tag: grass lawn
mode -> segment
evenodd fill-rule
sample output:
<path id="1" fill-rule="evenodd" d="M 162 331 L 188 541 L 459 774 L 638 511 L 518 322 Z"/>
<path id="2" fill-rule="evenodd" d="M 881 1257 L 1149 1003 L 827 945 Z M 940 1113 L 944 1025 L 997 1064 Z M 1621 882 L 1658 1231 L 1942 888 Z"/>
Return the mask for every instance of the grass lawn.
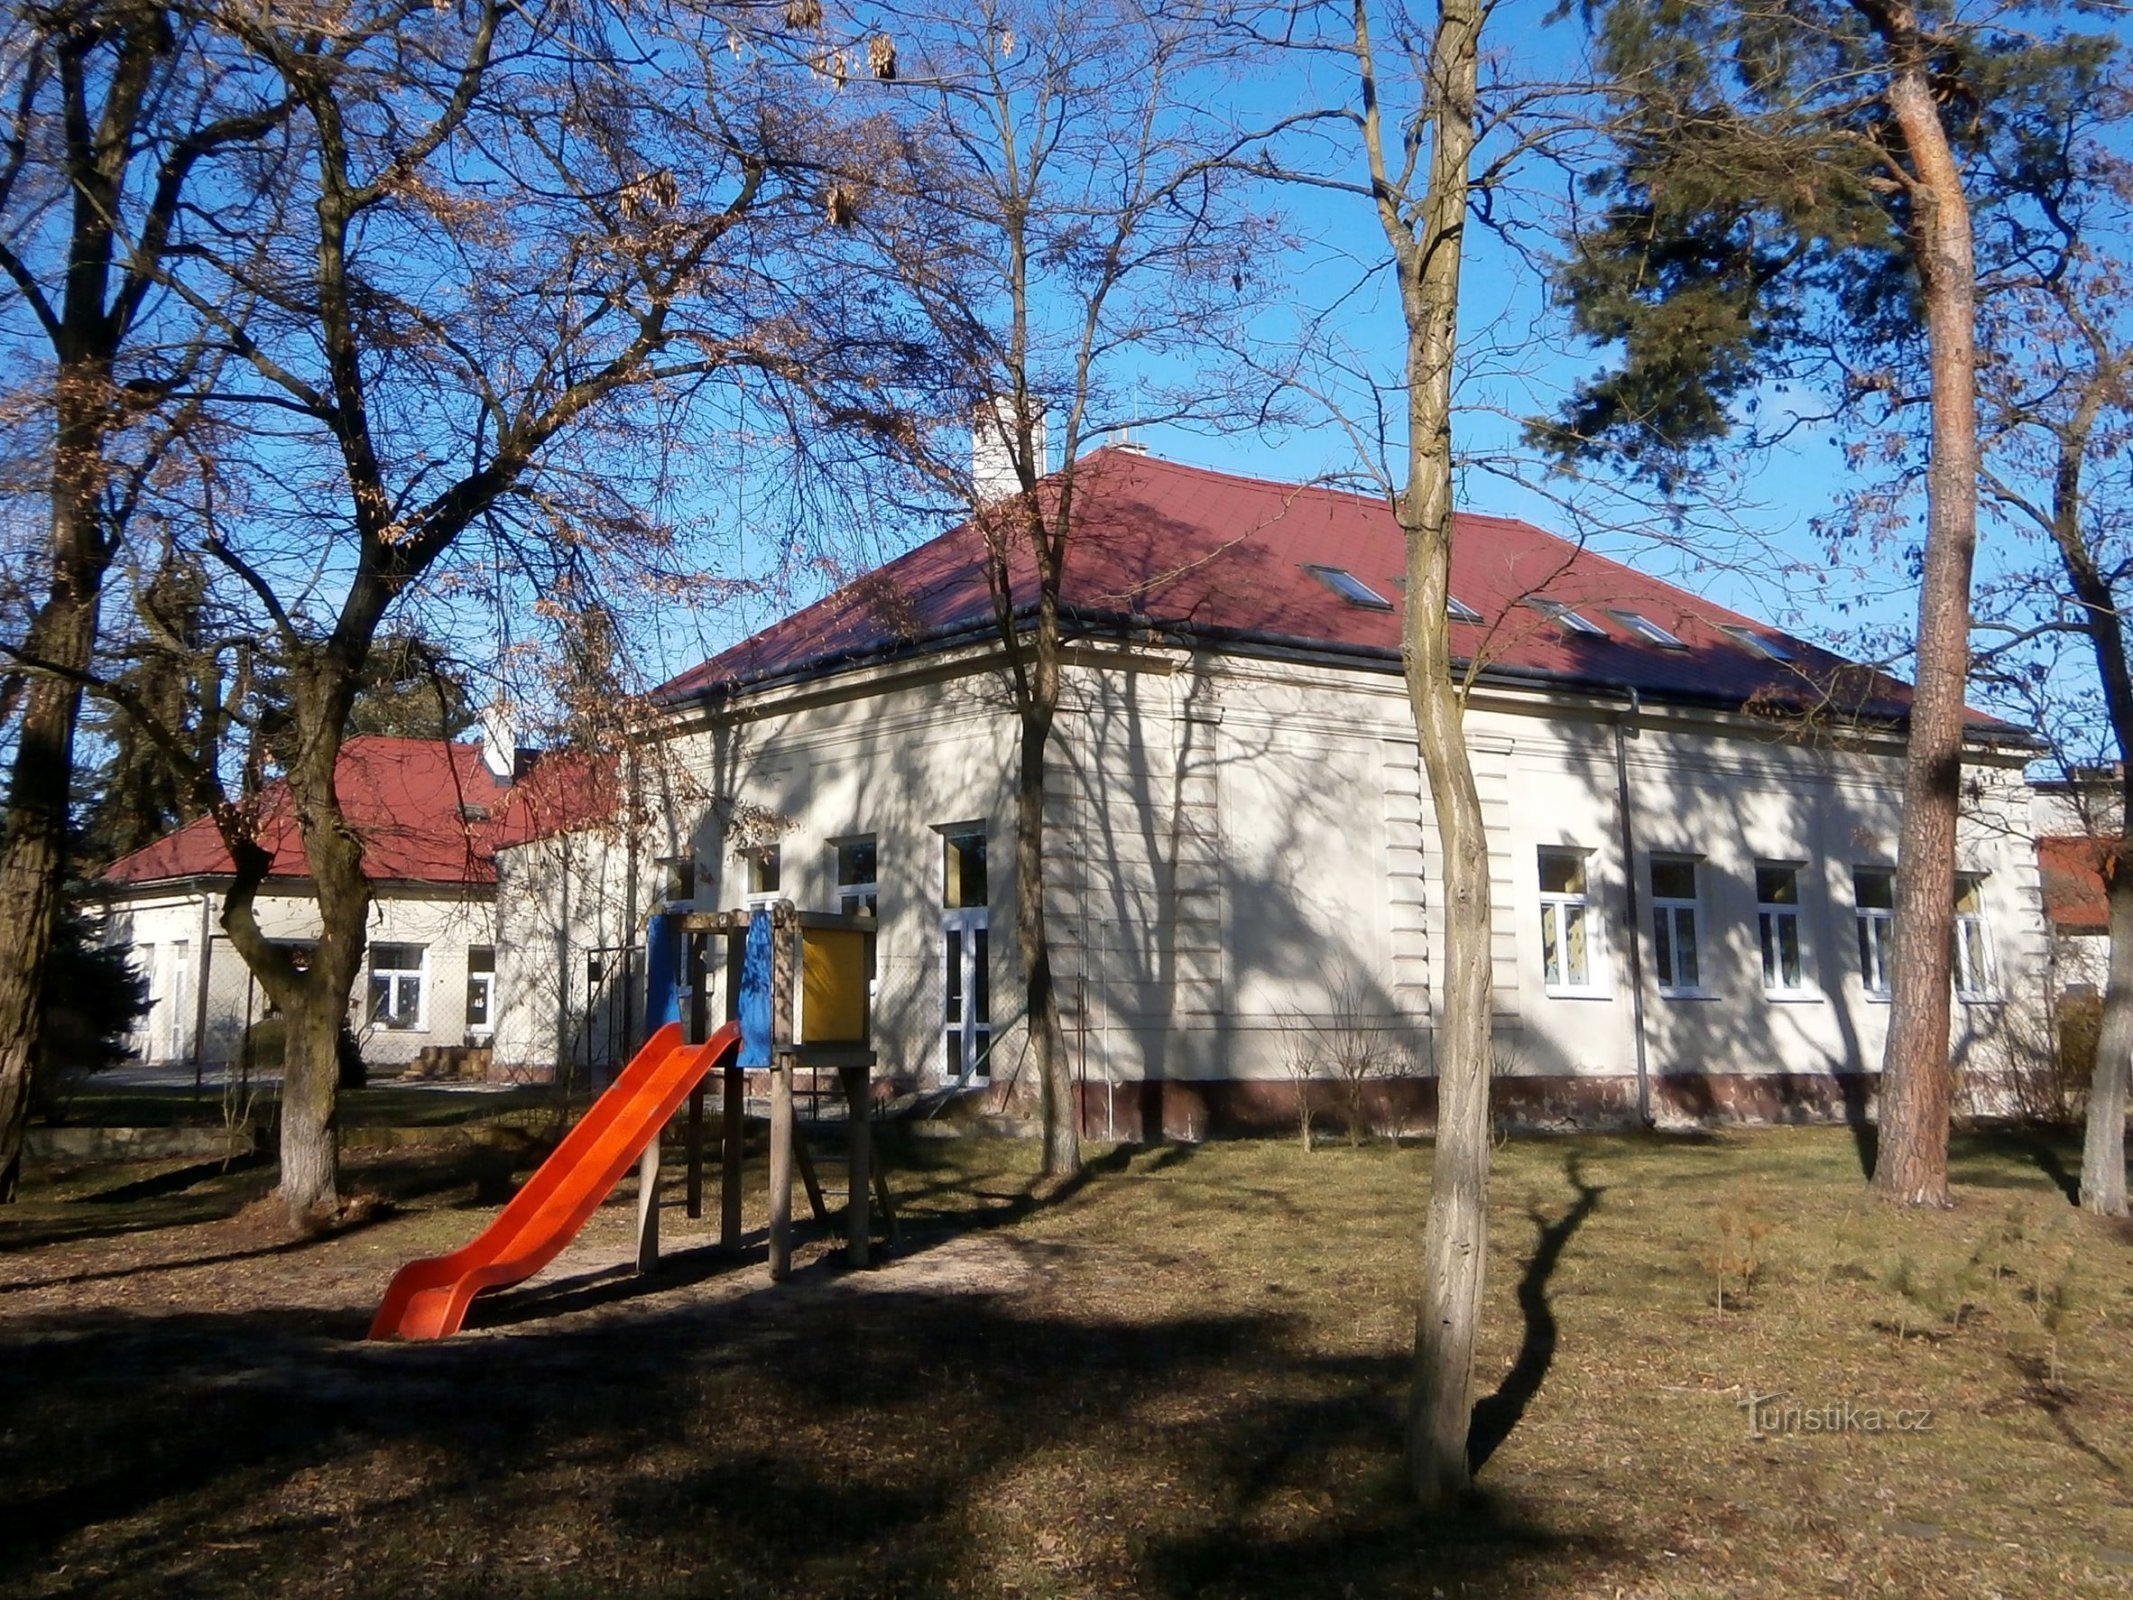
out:
<path id="1" fill-rule="evenodd" d="M 478 1305 L 469 1334 L 437 1346 L 374 1347 L 356 1341 L 397 1263 L 469 1238 L 537 1151 L 521 1134 L 356 1155 L 349 1178 L 396 1203 L 384 1219 L 317 1242 L 282 1235 L 261 1168 L 46 1174 L 0 1222 L 0 1593 L 27 1595 L 1445 1595 L 2124 1595 L 2133 1591 L 2133 1239 L 2072 1210 L 2057 1181 L 2071 1149 L 2012 1137 L 1961 1142 L 1957 1212 L 1894 1215 L 1868 1203 L 1848 1133 L 1783 1128 L 1689 1139 L 1601 1137 L 1513 1142 L 1498 1151 L 1478 1434 L 1490 1448 L 1471 1510 L 1433 1525 L 1406 1510 L 1397 1470 L 1398 1421 L 1428 1149 L 1243 1143 L 1102 1153 L 1086 1181 L 1039 1200 L 1026 1144 L 919 1141 L 894 1152 L 904 1240 L 879 1270 L 848 1274 L 811 1245 L 789 1284 L 719 1258 L 677 1208 L 665 1213 L 670 1258 L 651 1279 L 628 1277 L 629 1185 L 541 1281 Z"/>

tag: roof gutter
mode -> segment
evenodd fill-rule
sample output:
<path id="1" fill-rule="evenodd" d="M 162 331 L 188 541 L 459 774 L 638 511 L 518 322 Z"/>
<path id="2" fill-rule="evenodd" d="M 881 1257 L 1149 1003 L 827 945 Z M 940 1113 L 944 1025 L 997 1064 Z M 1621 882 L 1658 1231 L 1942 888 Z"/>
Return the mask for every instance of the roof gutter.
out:
<path id="1" fill-rule="evenodd" d="M 713 713 L 743 694 L 814 682 L 862 664 L 891 662 L 957 644 L 984 642 L 998 637 L 998 623 L 989 618 L 976 622 L 945 625 L 910 636 L 891 645 L 851 649 L 822 656 L 798 668 L 723 681 L 663 697 L 678 707 L 692 702 Z M 1266 631 L 1158 623 L 1141 614 L 1083 611 L 1075 619 L 1087 635 L 1160 633 L 1166 642 L 1185 647 L 1207 643 L 1253 644 L 1342 661 L 1367 662 L 1397 674 L 1402 668 L 1397 650 Z M 1630 692 L 1645 696 L 1618 680 L 1498 664 L 1486 666 L 1472 676 L 1479 686 L 1572 689 L 1611 698 Z M 1737 696 L 1670 690 L 1649 697 L 1666 704 L 1741 714 L 1745 705 Z M 2026 730 L 2012 728 L 1968 731 L 1965 742 L 2025 751 L 2044 749 L 2044 742 Z M 1907 719 L 1901 714 L 1856 713 L 1858 720 L 1896 731 Z M 1034 607 L 1024 607 L 1016 615 L 1033 614 Z"/>

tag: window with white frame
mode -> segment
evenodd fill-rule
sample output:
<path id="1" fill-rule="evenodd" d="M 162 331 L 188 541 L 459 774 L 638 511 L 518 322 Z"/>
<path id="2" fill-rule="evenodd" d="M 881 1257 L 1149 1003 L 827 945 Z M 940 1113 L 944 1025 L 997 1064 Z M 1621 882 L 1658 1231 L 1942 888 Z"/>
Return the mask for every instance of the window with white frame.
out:
<path id="1" fill-rule="evenodd" d="M 1982 900 L 1982 876 L 1977 874 L 1956 875 L 1953 923 L 1955 988 L 1959 997 L 1966 1000 L 1990 999 L 1996 995 L 1996 983 Z"/>
<path id="2" fill-rule="evenodd" d="M 779 846 L 769 845 L 746 852 L 748 890 L 747 898 L 751 902 L 778 899 L 781 883 L 781 851 Z"/>
<path id="3" fill-rule="evenodd" d="M 371 1025 L 397 1031 L 404 1030 L 421 1031 L 424 1027 L 424 1006 L 426 946 L 407 943 L 381 943 L 370 946 L 370 986 L 369 1021 Z"/>
<path id="4" fill-rule="evenodd" d="M 1553 992 L 1591 992 L 1596 987 L 1591 935 L 1591 905 L 1588 886 L 1587 852 L 1578 849 L 1542 847 L 1538 852 L 1543 969 L 1546 987 Z"/>
<path id="5" fill-rule="evenodd" d="M 467 981 L 465 1019 L 466 1033 L 474 1040 L 487 1040 L 493 1032 L 495 965 L 494 947 L 472 946 L 467 951 Z"/>
<path id="6" fill-rule="evenodd" d="M 1886 998 L 1891 992 L 1894 914 L 1894 870 L 1883 867 L 1853 867 L 1852 878 L 1862 989 L 1869 997 Z"/>
<path id="7" fill-rule="evenodd" d="M 1806 989 L 1802 957 L 1800 910 L 1800 869 L 1796 864 L 1759 863 L 1756 868 L 1759 937 L 1764 990 L 1773 995 L 1797 994 Z"/>
<path id="8" fill-rule="evenodd" d="M 1699 936 L 1700 911 L 1697 861 L 1693 858 L 1654 856 L 1650 863 L 1650 884 L 1653 925 L 1654 972 L 1661 995 L 1696 995 L 1704 992 L 1701 970 Z"/>
<path id="9" fill-rule="evenodd" d="M 878 862 L 876 838 L 872 835 L 866 835 L 836 842 L 836 885 L 837 907 L 841 914 L 878 915 Z"/>
<path id="10" fill-rule="evenodd" d="M 181 1059 L 191 1054 L 194 998 L 192 994 L 192 982 L 190 940 L 177 940 L 171 944 L 171 971 L 169 1029 L 169 1054 L 172 1059 Z"/>
<path id="11" fill-rule="evenodd" d="M 132 962 L 134 971 L 141 981 L 146 1007 L 136 1019 L 130 1036 L 133 1050 L 144 1057 L 150 1055 L 155 1047 L 154 1032 L 157 1005 L 162 996 L 160 976 L 156 963 L 158 947 L 152 942 L 137 942 L 132 947 Z"/>

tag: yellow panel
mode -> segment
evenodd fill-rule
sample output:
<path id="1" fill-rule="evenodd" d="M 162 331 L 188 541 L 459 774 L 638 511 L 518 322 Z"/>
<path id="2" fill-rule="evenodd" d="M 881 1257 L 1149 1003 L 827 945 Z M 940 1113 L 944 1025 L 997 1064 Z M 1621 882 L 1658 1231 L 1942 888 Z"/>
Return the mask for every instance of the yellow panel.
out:
<path id="1" fill-rule="evenodd" d="M 808 929 L 802 930 L 802 1000 L 798 1044 L 865 1044 L 868 1038 L 866 933 L 848 930 Z"/>

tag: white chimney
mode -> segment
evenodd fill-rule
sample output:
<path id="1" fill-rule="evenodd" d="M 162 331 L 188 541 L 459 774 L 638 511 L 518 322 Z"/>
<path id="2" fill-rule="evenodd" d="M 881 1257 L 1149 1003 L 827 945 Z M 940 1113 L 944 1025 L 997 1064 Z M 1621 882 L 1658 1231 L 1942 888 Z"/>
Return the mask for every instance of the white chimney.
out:
<path id="1" fill-rule="evenodd" d="M 978 404 L 973 417 L 972 481 L 974 502 L 982 505 L 1020 493 L 1023 485 L 1015 463 L 1016 432 L 1014 402 L 1009 396 Z M 1032 444 L 1038 476 L 1045 474 L 1048 464 L 1046 421 L 1041 411 L 1032 421 Z"/>
<path id="2" fill-rule="evenodd" d="M 508 786 L 514 780 L 517 763 L 517 725 L 508 701 L 499 695 L 483 709 L 480 717 L 483 763 L 498 784 Z"/>

